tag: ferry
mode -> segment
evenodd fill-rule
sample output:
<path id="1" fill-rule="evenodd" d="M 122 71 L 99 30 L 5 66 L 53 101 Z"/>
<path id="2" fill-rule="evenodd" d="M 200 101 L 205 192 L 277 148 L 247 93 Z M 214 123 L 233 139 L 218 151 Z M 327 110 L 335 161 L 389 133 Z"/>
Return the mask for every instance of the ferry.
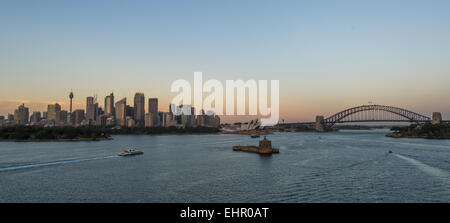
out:
<path id="1" fill-rule="evenodd" d="M 128 149 L 130 150 L 125 150 L 118 154 L 120 156 L 127 156 L 136 155 L 140 155 L 144 153 L 141 151 L 136 150 L 132 149 Z"/>

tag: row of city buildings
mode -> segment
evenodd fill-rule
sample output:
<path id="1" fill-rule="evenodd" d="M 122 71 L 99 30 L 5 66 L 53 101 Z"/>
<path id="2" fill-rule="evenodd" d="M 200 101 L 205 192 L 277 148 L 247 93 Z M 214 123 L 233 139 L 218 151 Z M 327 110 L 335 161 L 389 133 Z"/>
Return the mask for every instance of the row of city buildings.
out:
<path id="1" fill-rule="evenodd" d="M 190 105 L 169 106 L 169 112 L 160 112 L 158 109 L 158 98 L 149 98 L 147 113 L 145 111 L 145 97 L 143 93 L 136 93 L 134 97 L 134 106 L 127 105 L 127 97 L 115 102 L 113 93 L 105 97 L 104 104 L 104 108 L 100 107 L 95 97 L 86 97 L 86 109 L 77 109 L 72 112 L 72 101 L 74 96 L 72 91 L 69 96 L 70 100 L 70 106 L 69 111 L 63 110 L 58 103 L 49 105 L 46 112 L 33 111 L 30 116 L 29 109 L 24 104 L 20 105 L 14 112 L 14 114 L 10 114 L 6 117 L 0 115 L 0 126 L 25 125 L 54 126 L 83 126 L 90 125 L 105 126 L 138 127 L 169 127 L 174 126 L 179 128 L 203 126 L 204 127 L 220 127 L 220 117 L 211 112 L 207 114 L 203 111 L 196 115 L 196 109 Z"/>

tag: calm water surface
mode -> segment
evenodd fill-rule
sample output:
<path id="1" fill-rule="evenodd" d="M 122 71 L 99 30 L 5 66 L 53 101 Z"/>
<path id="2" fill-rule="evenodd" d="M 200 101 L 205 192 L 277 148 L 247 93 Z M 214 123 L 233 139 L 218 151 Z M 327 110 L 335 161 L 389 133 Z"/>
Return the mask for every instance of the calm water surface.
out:
<path id="1" fill-rule="evenodd" d="M 30 142 L 24 143 L 0 142 L 0 202 L 450 202 L 450 140 L 396 139 L 384 137 L 388 130 L 369 131 L 343 131 L 335 133 L 278 133 L 268 136 L 274 146 L 280 149 L 280 154 L 269 157 L 263 157 L 256 154 L 232 151 L 232 145 L 258 144 L 258 140 L 242 135 L 180 135 L 158 136 L 115 136 L 114 140 L 95 142 Z M 143 156 L 117 157 L 117 153 L 131 146 L 145 152 Z M 386 154 L 391 149 L 394 154 Z"/>

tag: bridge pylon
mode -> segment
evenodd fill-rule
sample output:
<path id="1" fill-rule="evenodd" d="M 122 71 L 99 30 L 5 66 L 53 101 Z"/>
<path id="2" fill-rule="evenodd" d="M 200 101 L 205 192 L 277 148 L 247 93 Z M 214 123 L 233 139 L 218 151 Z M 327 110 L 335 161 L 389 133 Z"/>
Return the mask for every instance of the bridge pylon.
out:
<path id="1" fill-rule="evenodd" d="M 325 121 L 323 120 L 325 120 L 324 116 L 316 116 L 316 121 L 315 128 L 317 132 L 324 132 L 325 130 L 325 123 L 324 125 Z"/>

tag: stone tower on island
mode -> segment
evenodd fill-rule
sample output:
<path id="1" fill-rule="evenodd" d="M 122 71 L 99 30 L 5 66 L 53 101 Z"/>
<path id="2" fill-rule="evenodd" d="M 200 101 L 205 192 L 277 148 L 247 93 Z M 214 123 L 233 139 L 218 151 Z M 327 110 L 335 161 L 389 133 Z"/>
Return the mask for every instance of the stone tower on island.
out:
<path id="1" fill-rule="evenodd" d="M 259 142 L 259 152 L 262 153 L 272 153 L 272 146 L 271 141 L 267 140 L 265 136 L 264 135 L 264 139 L 260 141 Z"/>

